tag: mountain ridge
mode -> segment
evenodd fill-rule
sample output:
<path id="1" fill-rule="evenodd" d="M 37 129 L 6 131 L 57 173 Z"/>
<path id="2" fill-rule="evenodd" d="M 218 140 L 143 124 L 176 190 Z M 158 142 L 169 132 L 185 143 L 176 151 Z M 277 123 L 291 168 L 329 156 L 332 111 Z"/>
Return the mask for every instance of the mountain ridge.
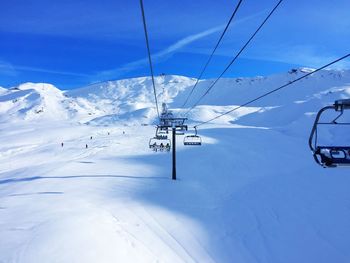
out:
<path id="1" fill-rule="evenodd" d="M 129 122 L 134 118 L 138 122 L 151 124 L 156 117 L 153 89 L 150 77 L 139 77 L 94 84 L 72 90 L 61 90 L 51 84 L 43 83 L 24 83 L 10 89 L 0 90 L 0 121 L 47 120 L 60 121 L 64 120 L 91 124 L 108 123 L 119 121 Z M 200 107 L 194 109 L 188 117 L 194 121 L 203 121 L 207 115 L 212 116 L 214 112 L 221 113 L 220 106 L 227 106 L 240 105 L 248 100 L 289 82 L 313 70 L 308 68 L 290 69 L 286 72 L 269 76 L 259 76 L 251 78 L 222 78 L 199 105 L 209 105 L 211 108 L 204 109 Z M 350 93 L 346 87 L 350 87 L 350 70 L 322 70 L 276 94 L 256 103 L 253 107 L 275 107 L 283 105 L 288 105 L 293 102 L 314 100 L 316 104 L 321 106 L 320 97 L 347 98 Z M 183 110 L 179 110 L 189 94 L 196 80 L 192 78 L 175 75 L 155 77 L 158 103 L 166 102 L 179 113 L 184 114 Z M 212 78 L 207 80 L 200 80 L 186 107 L 193 105 L 214 80 Z M 203 115 L 202 111 L 213 111 Z"/>

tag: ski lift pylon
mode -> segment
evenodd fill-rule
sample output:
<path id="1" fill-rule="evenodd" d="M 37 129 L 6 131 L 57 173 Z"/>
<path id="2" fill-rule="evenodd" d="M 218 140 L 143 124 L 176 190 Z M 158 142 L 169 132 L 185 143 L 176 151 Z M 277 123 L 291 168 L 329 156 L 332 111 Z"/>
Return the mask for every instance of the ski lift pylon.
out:
<path id="1" fill-rule="evenodd" d="M 329 167 L 350 166 L 350 143 L 344 146 L 334 145 L 320 145 L 318 135 L 318 127 L 321 125 L 330 125 L 342 127 L 342 125 L 350 125 L 350 122 L 337 122 L 338 119 L 343 115 L 345 110 L 350 110 L 350 98 L 345 100 L 337 100 L 333 105 L 327 106 L 323 108 L 317 113 L 309 139 L 309 146 L 313 154 L 315 161 L 320 165 L 326 168 Z M 327 122 L 320 122 L 321 115 L 327 111 L 335 111 L 340 113 L 336 118 L 331 121 Z"/>

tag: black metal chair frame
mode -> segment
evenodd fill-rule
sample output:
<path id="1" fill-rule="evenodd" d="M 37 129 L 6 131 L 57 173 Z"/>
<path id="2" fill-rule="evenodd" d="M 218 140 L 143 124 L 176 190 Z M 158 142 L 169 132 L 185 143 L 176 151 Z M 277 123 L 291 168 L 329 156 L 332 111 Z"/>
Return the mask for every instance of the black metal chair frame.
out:
<path id="1" fill-rule="evenodd" d="M 314 124 L 309 137 L 309 146 L 313 154 L 315 161 L 320 165 L 326 168 L 327 167 L 350 166 L 350 144 L 347 146 L 323 145 L 322 146 L 318 145 L 317 131 L 318 125 L 350 125 L 350 123 L 338 123 L 337 120 L 343 115 L 344 111 L 350 109 L 350 98 L 345 100 L 337 100 L 333 105 L 324 107 L 317 113 Z M 330 122 L 320 122 L 320 118 L 323 113 L 329 110 L 340 112 L 338 116 Z"/>

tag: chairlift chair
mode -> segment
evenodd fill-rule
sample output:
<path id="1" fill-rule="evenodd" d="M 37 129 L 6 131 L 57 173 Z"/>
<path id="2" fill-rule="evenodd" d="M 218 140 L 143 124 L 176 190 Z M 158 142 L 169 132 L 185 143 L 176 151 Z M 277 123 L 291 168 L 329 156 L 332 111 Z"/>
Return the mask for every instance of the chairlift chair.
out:
<path id="1" fill-rule="evenodd" d="M 186 146 L 200 146 L 202 144 L 202 140 L 200 136 L 197 135 L 197 130 L 195 127 L 195 134 L 185 136 L 184 139 L 183 144 Z"/>
<path id="2" fill-rule="evenodd" d="M 313 154 L 315 161 L 320 165 L 326 168 L 329 167 L 350 166 L 350 142 L 346 145 L 341 146 L 337 145 L 320 145 L 318 135 L 318 127 L 321 125 L 331 125 L 339 127 L 344 127 L 344 125 L 350 125 L 350 122 L 337 122 L 338 119 L 343 115 L 345 110 L 350 110 L 350 98 L 345 100 L 337 100 L 333 105 L 322 108 L 318 113 L 315 120 L 309 139 L 309 146 Z M 327 111 L 335 111 L 340 113 L 336 118 L 329 122 L 320 122 L 320 116 Z"/>
<path id="3" fill-rule="evenodd" d="M 158 126 L 154 137 L 149 140 L 149 148 L 157 152 L 158 150 L 161 151 L 170 151 L 171 146 L 171 142 L 166 133 L 162 132 L 159 131 Z"/>

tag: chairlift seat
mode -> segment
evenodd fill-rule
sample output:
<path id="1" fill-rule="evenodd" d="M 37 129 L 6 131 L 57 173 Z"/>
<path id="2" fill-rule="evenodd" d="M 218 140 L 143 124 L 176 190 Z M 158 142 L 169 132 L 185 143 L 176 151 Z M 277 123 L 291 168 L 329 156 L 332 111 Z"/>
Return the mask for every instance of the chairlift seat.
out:
<path id="1" fill-rule="evenodd" d="M 184 145 L 193 146 L 197 145 L 200 146 L 201 144 L 201 142 L 184 142 Z"/>
<path id="2" fill-rule="evenodd" d="M 168 136 L 166 135 L 156 135 L 156 137 L 155 138 L 159 140 L 167 140 L 168 138 Z"/>
<path id="3" fill-rule="evenodd" d="M 200 146 L 202 143 L 201 137 L 197 135 L 188 135 L 184 137 L 184 145 L 191 146 Z"/>
<path id="4" fill-rule="evenodd" d="M 315 160 L 319 163 L 324 167 L 329 167 L 346 166 L 350 166 L 350 147 L 348 146 L 317 146 L 316 151 L 315 149 L 314 156 Z"/>
<path id="5" fill-rule="evenodd" d="M 170 139 L 167 138 L 167 136 L 161 135 L 156 135 L 156 136 L 150 139 L 149 142 L 149 148 L 155 151 L 170 151 L 171 146 L 171 142 Z"/>

